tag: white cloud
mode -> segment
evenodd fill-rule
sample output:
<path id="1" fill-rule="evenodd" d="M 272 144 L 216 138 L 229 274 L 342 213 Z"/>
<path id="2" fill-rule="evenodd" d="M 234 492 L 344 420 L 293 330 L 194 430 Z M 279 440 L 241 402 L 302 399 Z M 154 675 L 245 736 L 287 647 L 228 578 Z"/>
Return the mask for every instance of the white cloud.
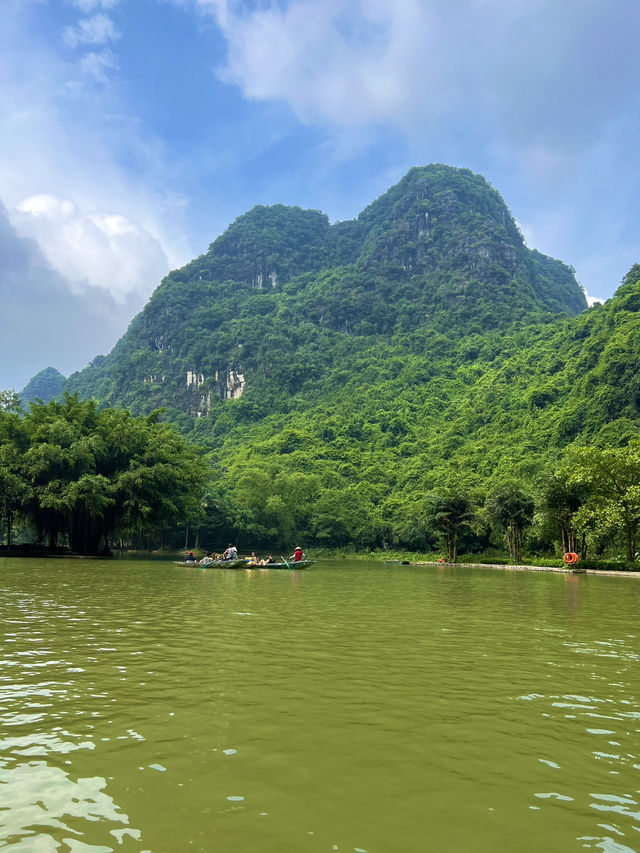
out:
<path id="1" fill-rule="evenodd" d="M 100 13 L 87 18 L 81 19 L 75 27 L 68 27 L 63 32 L 63 39 L 68 46 L 74 48 L 80 45 L 90 45 L 103 44 L 118 39 L 120 35 L 112 19 Z"/>
<path id="2" fill-rule="evenodd" d="M 96 287 L 81 293 L 72 294 L 68 282 L 48 264 L 37 244 L 32 240 L 20 237 L 10 223 L 0 201 L 0 297 L 2 308 L 0 315 L 0 388 L 21 389 L 30 377 L 47 365 L 55 366 L 65 375 L 86 365 L 96 354 L 108 352 L 141 305 L 140 297 L 132 294 L 123 302 L 116 301 L 109 291 Z M 32 205 L 39 213 L 56 206 L 54 202 L 42 199 Z M 68 203 L 56 205 L 61 212 L 69 213 Z"/>
<path id="3" fill-rule="evenodd" d="M 69 5 L 78 9 L 85 14 L 92 12 L 96 9 L 103 9 L 108 10 L 114 8 L 121 0 L 68 0 Z"/>
<path id="4" fill-rule="evenodd" d="M 439 77 L 437 37 L 439 32 L 438 20 L 427 5 L 416 0 L 405 0 L 392 4 L 378 0 L 365 0 L 346 4 L 340 0 L 294 0 L 284 7 L 272 3 L 249 12 L 226 0 L 197 0 L 198 5 L 214 15 L 228 43 L 228 61 L 221 74 L 224 79 L 240 86 L 247 98 L 262 100 L 275 98 L 287 101 L 299 118 L 308 123 L 323 122 L 344 126 L 403 119 L 418 93 L 427 90 L 432 102 L 441 96 L 432 86 L 434 76 Z"/>
<path id="5" fill-rule="evenodd" d="M 591 307 L 597 304 L 604 304 L 605 299 L 599 297 L 591 296 L 584 290 L 588 306 Z"/>
<path id="6" fill-rule="evenodd" d="M 72 201 L 50 195 L 36 195 L 23 200 L 17 207 L 19 213 L 11 219 L 20 234 L 34 239 L 51 267 L 69 282 L 74 293 L 84 292 L 88 288 L 100 288 L 108 292 L 121 304 L 132 293 L 149 293 L 169 268 L 168 260 L 158 240 L 142 227 L 121 215 L 101 211 L 81 212 Z"/>
<path id="7" fill-rule="evenodd" d="M 182 200 L 167 189 L 167 168 L 163 150 L 122 107 L 118 89 L 109 85 L 105 69 L 115 67 L 118 58 L 108 49 L 85 52 L 74 61 L 54 52 L 48 44 L 25 38 L 21 4 L 16 4 L 0 40 L 4 63 L 0 121 L 4 131 L 0 143 L 0 189 L 11 223 L 20 236 L 34 239 L 52 269 L 74 293 L 103 289 L 121 304 L 129 295 L 149 295 L 170 267 L 180 265 L 194 255 L 181 228 Z M 116 4 L 104 2 L 83 5 L 81 9 L 108 8 Z M 92 31 L 96 40 L 101 32 L 98 27 Z M 94 85 L 102 74 L 104 85 Z M 133 170 L 125 164 L 136 163 Z"/>
<path id="8" fill-rule="evenodd" d="M 395 0 L 267 0 L 258 4 L 228 0 L 191 0 L 196 6 L 214 17 L 226 41 L 229 54 L 220 76 L 240 87 L 245 97 L 259 100 L 278 99 L 286 102 L 303 122 L 350 128 L 367 124 L 396 123 L 416 134 L 435 127 L 443 117 L 467 129 L 476 121 L 494 120 L 496 133 L 531 134 L 527 103 L 534 105 L 533 120 L 542 109 L 567 125 L 568 117 L 557 105 L 570 100 L 579 81 L 570 75 L 550 100 L 546 85 L 572 53 L 594 11 L 573 5 L 566 12 L 550 0 L 460 0 Z M 546 99 L 538 101 L 544 88 Z"/>
<path id="9" fill-rule="evenodd" d="M 257 3 L 240 0 L 190 0 L 198 8 L 214 17 L 227 43 L 227 58 L 219 73 L 223 80 L 237 85 L 247 99 L 284 101 L 301 121 L 335 130 L 385 125 L 401 133 L 407 143 L 420 150 L 470 148 L 469 137 L 474 139 L 478 160 L 504 148 L 527 169 L 553 181 L 553 173 L 594 145 L 624 99 L 638 99 L 633 73 L 625 64 L 640 18 L 632 3 L 608 4 L 601 0 L 586 4 L 559 4 L 553 0 L 395 0 L 263 0 Z"/>
<path id="10" fill-rule="evenodd" d="M 85 75 L 103 84 L 109 83 L 110 77 L 110 72 L 118 69 L 118 62 L 114 53 L 107 48 L 100 51 L 92 51 L 85 53 L 79 61 L 79 65 Z"/>
<path id="11" fill-rule="evenodd" d="M 72 7 L 76 24 L 67 29 L 68 51 L 60 32 L 26 24 L 28 7 L 38 16 L 42 0 L 0 0 L 4 17 L 0 35 L 3 95 L 0 101 L 0 193 L 20 234 L 36 241 L 66 288 L 96 297 L 103 287 L 118 300 L 153 288 L 169 266 L 177 266 L 195 254 L 184 233 L 182 198 L 168 189 L 186 174 L 197 174 L 204 204 L 237 213 L 238 198 L 317 204 L 311 194 L 296 196 L 326 183 L 341 211 L 357 214 L 354 193 L 363 204 L 400 177 L 409 165 L 440 161 L 468 167 L 487 175 L 523 223 L 530 245 L 575 265 L 588 291 L 605 294 L 637 257 L 636 224 L 638 108 L 622 126 L 609 121 L 614 109 L 636 86 L 632 67 L 635 45 L 629 3 L 558 4 L 556 0 L 259 0 L 157 0 L 157 5 L 120 3 L 116 0 L 66 0 L 65 24 Z M 163 91 L 145 103 L 139 119 L 124 101 L 137 82 L 123 76 L 140 56 L 126 15 L 164 15 L 167 2 L 212 13 L 227 46 L 226 58 L 220 58 L 218 32 L 211 41 L 211 60 L 248 101 L 277 102 L 266 110 L 239 105 L 237 124 L 209 145 L 198 122 L 171 121 Z M 282 174 L 276 145 L 268 139 L 274 124 L 292 152 L 288 200 L 277 195 Z M 231 192 L 220 202 L 210 175 L 216 170 L 230 173 L 225 187 L 251 184 L 250 193 Z M 232 104 L 233 93 L 213 86 L 207 113 L 215 115 L 220 103 Z M 291 115 L 280 125 L 283 103 L 304 123 L 322 128 L 304 139 Z M 180 156 L 181 132 L 202 144 L 197 154 Z M 154 135 L 172 124 L 165 147 Z M 201 106 L 209 68 L 202 65 Z M 202 27 L 200 51 L 213 28 Z M 631 224 L 623 234 L 615 231 L 624 217 Z M 174 56 L 179 56 L 184 44 L 177 33 Z M 225 129 L 226 116 L 220 111 L 219 127 Z M 260 160 L 260 180 L 252 171 Z M 603 139 L 601 155 L 592 154 Z"/>

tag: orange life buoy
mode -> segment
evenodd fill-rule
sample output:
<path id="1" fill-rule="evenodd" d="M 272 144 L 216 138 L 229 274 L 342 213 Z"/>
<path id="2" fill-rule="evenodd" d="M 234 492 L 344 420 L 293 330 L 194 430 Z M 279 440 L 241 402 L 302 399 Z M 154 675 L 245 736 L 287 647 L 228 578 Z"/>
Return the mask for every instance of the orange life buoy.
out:
<path id="1" fill-rule="evenodd" d="M 563 557 L 564 562 L 568 565 L 572 565 L 578 562 L 579 556 L 574 552 L 566 552 Z"/>

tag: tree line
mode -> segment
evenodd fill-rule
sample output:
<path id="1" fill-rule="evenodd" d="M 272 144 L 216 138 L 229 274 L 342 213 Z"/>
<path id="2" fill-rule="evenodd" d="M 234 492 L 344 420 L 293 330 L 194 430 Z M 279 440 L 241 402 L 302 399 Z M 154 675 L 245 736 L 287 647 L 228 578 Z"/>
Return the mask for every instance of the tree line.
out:
<path id="1" fill-rule="evenodd" d="M 210 487 L 210 507 L 215 507 L 215 523 L 207 530 L 207 515 L 203 520 L 203 533 L 215 539 L 238 538 L 267 547 L 300 539 L 309 547 L 435 553 L 454 563 L 459 554 L 507 553 L 514 564 L 524 559 L 576 552 L 582 559 L 601 560 L 614 554 L 623 556 L 625 563 L 635 563 L 640 521 L 640 439 L 622 447 L 573 446 L 567 449 L 556 466 L 544 467 L 528 482 L 512 478 L 500 478 L 468 487 L 457 484 L 450 475 L 431 487 L 405 494 L 382 487 L 363 489 L 356 483 L 346 487 L 321 481 L 319 474 L 270 470 L 246 470 L 236 476 L 233 469 L 215 474 Z"/>
<path id="2" fill-rule="evenodd" d="M 475 504 L 468 494 L 454 490 L 433 493 L 427 498 L 425 518 L 440 533 L 448 561 L 455 562 L 460 534 L 491 528 L 495 544 L 502 539 L 513 562 L 520 562 L 527 537 L 530 549 L 543 552 L 554 547 L 557 554 L 576 553 L 583 559 L 598 557 L 613 549 L 624 550 L 624 561 L 629 564 L 636 562 L 640 521 L 640 440 L 635 440 L 625 447 L 575 446 L 568 448 L 558 466 L 541 474 L 532 492 L 514 480 L 499 483 L 489 492 L 483 505 Z"/>

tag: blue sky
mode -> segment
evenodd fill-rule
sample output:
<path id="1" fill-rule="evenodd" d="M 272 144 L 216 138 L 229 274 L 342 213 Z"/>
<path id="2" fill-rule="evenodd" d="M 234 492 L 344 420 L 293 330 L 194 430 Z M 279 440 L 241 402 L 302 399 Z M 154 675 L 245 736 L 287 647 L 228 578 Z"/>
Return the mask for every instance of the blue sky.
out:
<path id="1" fill-rule="evenodd" d="M 283 203 L 324 210 L 332 221 L 351 218 L 414 165 L 442 162 L 481 172 L 503 196 L 531 246 L 571 264 L 590 297 L 609 298 L 632 263 L 639 261 L 640 162 L 638 156 L 640 101 L 637 43 L 640 27 L 638 0 L 288 0 L 4 0 L 0 39 L 0 388 L 21 388 L 34 373 L 50 364 L 67 375 L 110 349 L 167 271 L 198 255 L 238 216 L 256 204 Z"/>

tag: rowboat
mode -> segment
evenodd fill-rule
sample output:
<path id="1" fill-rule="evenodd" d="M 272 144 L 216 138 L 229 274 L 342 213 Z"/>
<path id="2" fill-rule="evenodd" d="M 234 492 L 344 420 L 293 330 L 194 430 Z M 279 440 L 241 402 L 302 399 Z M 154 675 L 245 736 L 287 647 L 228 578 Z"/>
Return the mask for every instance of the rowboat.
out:
<path id="1" fill-rule="evenodd" d="M 275 562 L 262 565 L 258 563 L 251 562 L 248 558 L 240 558 L 236 560 L 212 560 L 206 563 L 179 561 L 174 561 L 174 564 L 183 567 L 194 567 L 202 569 L 266 569 L 299 570 L 308 568 L 315 560 L 309 560 L 293 561 L 288 563 L 282 562 Z"/>
<path id="2" fill-rule="evenodd" d="M 245 567 L 247 568 L 254 569 L 275 569 L 294 570 L 304 569 L 317 561 L 313 560 L 308 560 L 303 560 L 297 561 L 292 561 L 288 563 L 280 562 L 274 563 L 270 563 L 263 565 L 251 563 Z"/>
<path id="3" fill-rule="evenodd" d="M 236 561 L 230 565 L 229 562 L 215 562 L 199 567 L 204 568 L 217 568 L 221 569 L 230 568 L 240 568 L 250 570 L 270 570 L 274 569 L 289 570 L 294 570 L 305 569 L 310 565 L 316 561 L 310 560 L 292 561 L 288 563 L 282 562 L 274 562 L 266 564 L 255 563 L 245 559 Z"/>
<path id="4" fill-rule="evenodd" d="M 212 560 L 209 562 L 202 563 L 197 561 L 174 561 L 174 564 L 183 567 L 194 567 L 204 569 L 210 568 L 231 569 L 237 569 L 247 567 L 248 560 L 245 558 L 239 558 L 241 559 L 222 561 Z"/>

